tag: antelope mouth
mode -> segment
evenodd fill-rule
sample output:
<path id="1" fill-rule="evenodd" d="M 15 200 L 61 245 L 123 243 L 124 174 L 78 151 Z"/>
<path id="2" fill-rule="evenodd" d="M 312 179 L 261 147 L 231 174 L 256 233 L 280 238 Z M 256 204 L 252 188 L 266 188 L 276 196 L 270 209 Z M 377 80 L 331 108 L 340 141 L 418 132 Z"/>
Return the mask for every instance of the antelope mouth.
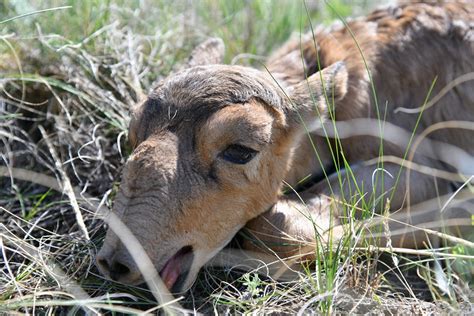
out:
<path id="1" fill-rule="evenodd" d="M 161 278 L 168 289 L 173 293 L 179 293 L 186 280 L 193 261 L 194 256 L 192 246 L 185 246 L 175 253 L 165 264 L 159 273 Z"/>

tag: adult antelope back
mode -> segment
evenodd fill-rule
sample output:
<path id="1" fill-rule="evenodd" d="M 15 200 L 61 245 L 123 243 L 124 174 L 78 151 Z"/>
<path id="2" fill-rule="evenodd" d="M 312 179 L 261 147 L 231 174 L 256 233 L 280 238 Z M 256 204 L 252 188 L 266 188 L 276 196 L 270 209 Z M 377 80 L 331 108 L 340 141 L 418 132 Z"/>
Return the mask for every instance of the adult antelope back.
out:
<path id="1" fill-rule="evenodd" d="M 320 234 L 341 223 L 342 205 L 332 201 L 357 201 L 369 210 L 389 209 L 393 211 L 448 194 L 452 191 L 453 183 L 473 174 L 474 85 L 472 80 L 474 68 L 474 7 L 467 3 L 407 4 L 376 11 L 367 17 L 329 28 L 321 28 L 286 44 L 269 58 L 265 70 L 218 64 L 222 61 L 223 43 L 213 38 L 198 47 L 184 69 L 163 80 L 144 101 L 132 109 L 129 138 L 134 150 L 124 169 L 121 184 L 114 203 L 114 211 L 138 239 L 167 286 L 175 292 L 186 289 L 192 284 L 200 268 L 228 243 L 238 230 L 246 225 L 271 248 L 287 256 L 298 249 L 279 246 L 278 241 L 288 234 L 304 240 L 314 239 L 315 226 L 301 210 L 305 202 Z M 143 281 L 135 262 L 115 232 L 109 230 L 96 262 L 103 274 L 120 282 L 135 284 Z M 293 186 L 310 174 L 311 182 L 300 188 L 300 194 L 282 194 L 282 187 Z M 412 136 L 423 135 L 416 151 L 406 152 Z M 399 160 L 407 155 L 411 159 L 410 172 L 400 168 Z M 405 245 L 416 246 L 422 241 L 409 237 Z M 421 220 L 435 220 L 440 207 L 436 211 Z M 335 220 L 330 221 L 330 211 L 335 204 Z M 428 100 L 435 100 L 423 108 L 422 115 L 418 109 Z"/>

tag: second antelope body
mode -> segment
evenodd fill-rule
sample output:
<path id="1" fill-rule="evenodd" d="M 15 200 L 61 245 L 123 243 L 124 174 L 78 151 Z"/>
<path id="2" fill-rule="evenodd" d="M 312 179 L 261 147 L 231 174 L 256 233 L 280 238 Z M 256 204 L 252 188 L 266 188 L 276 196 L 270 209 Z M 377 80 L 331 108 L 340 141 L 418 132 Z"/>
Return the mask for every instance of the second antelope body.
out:
<path id="1" fill-rule="evenodd" d="M 376 11 L 365 18 L 352 21 L 348 25 L 322 29 L 287 43 L 272 55 L 265 64 L 269 71 L 221 64 L 223 45 L 220 40 L 210 40 L 197 47 L 185 69 L 171 75 L 157 86 L 145 101 L 132 109 L 129 138 L 134 150 L 123 171 L 122 180 L 114 205 L 114 211 L 138 239 L 165 283 L 174 292 L 186 290 L 192 285 L 200 268 L 228 243 L 244 225 L 263 243 L 283 257 L 299 252 L 299 245 L 285 246 L 285 238 L 290 235 L 302 241 L 314 241 L 315 229 L 324 238 L 330 226 L 343 224 L 348 204 L 375 211 L 385 210 L 407 215 L 413 225 L 439 220 L 440 210 L 428 212 L 430 199 L 451 194 L 458 173 L 468 177 L 473 174 L 474 135 L 469 127 L 474 120 L 474 84 L 472 80 L 461 80 L 474 71 L 474 8 L 472 4 L 449 3 L 444 5 L 409 4 Z M 110 229 L 97 259 L 101 273 L 122 283 L 137 284 L 144 280 L 134 260 L 115 233 Z M 408 153 L 414 168 L 400 170 L 400 158 L 404 157 L 415 127 L 414 136 L 425 134 L 416 151 Z M 394 233 L 392 243 L 406 247 L 420 247 L 427 237 L 423 234 L 397 238 Z M 282 194 L 309 174 L 312 180 L 298 193 Z M 447 220 L 462 213 L 462 205 L 443 210 Z M 421 113 L 416 110 L 424 104 L 428 95 L 439 98 Z M 249 241 L 244 246 L 253 250 L 266 248 Z M 353 217 L 361 217 L 356 208 L 348 208 L 354 211 Z M 341 238 L 342 230 L 335 232 L 333 238 Z M 341 141 L 334 140 L 338 130 Z M 423 202 L 426 207 L 414 207 Z M 465 225 L 472 224 L 468 216 Z M 405 211 L 410 205 L 411 213 Z"/>

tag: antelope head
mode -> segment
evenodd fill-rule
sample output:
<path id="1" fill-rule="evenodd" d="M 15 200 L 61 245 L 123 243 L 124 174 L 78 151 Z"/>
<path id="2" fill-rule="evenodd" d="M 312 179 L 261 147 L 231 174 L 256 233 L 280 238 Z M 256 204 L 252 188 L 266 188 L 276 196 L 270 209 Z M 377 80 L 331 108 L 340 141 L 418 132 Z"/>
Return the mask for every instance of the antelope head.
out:
<path id="1" fill-rule="evenodd" d="M 161 82 L 142 103 L 132 109 L 132 117 L 129 129 L 129 139 L 134 149 L 125 166 L 119 190 L 114 203 L 114 211 L 138 239 L 168 288 L 174 292 L 184 291 L 192 285 L 200 268 L 228 243 L 231 238 L 250 220 L 266 211 L 277 201 L 284 178 L 291 163 L 292 149 L 306 130 L 318 128 L 327 115 L 328 107 L 325 97 L 339 99 L 345 94 L 347 87 L 347 71 L 342 63 L 335 64 L 284 90 L 268 73 L 251 68 L 218 64 L 222 58 L 222 42 L 214 39 L 206 42 L 197 48 L 186 69 L 173 74 Z M 135 262 L 115 233 L 108 229 L 104 244 L 97 257 L 98 267 L 104 275 L 122 283 L 137 284 L 144 282 Z"/>

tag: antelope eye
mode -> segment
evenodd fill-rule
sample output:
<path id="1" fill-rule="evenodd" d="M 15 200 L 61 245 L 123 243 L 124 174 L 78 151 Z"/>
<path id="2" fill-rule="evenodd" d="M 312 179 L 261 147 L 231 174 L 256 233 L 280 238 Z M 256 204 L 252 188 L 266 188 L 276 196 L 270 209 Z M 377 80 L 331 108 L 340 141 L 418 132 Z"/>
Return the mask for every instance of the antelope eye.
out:
<path id="1" fill-rule="evenodd" d="M 237 164 L 245 164 L 252 160 L 258 152 L 250 148 L 241 145 L 233 144 L 228 147 L 221 153 L 221 157 L 225 160 L 232 163 Z"/>

